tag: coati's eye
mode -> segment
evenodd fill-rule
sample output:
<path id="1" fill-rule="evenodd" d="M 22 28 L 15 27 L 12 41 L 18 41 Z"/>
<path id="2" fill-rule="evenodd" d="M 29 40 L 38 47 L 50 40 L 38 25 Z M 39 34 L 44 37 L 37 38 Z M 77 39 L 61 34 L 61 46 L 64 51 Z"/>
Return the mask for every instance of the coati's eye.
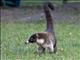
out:
<path id="1" fill-rule="evenodd" d="M 35 37 L 31 37 L 31 40 L 35 40 Z"/>
<path id="2" fill-rule="evenodd" d="M 32 40 L 34 39 L 32 38 L 31 38 Z"/>
<path id="3" fill-rule="evenodd" d="M 32 39 L 36 39 L 36 36 L 33 36 Z"/>

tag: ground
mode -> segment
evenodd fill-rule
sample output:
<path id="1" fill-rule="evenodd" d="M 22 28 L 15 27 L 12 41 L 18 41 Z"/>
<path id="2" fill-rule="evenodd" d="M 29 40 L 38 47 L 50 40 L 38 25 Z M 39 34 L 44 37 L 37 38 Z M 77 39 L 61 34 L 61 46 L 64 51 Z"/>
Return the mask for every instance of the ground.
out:
<path id="1" fill-rule="evenodd" d="M 53 12 L 55 17 L 54 20 L 57 20 L 54 23 L 54 28 L 57 40 L 57 47 L 58 49 L 56 54 L 52 53 L 54 54 L 49 54 L 48 55 L 47 50 L 45 54 L 43 54 L 40 56 L 36 54 L 34 54 L 35 50 L 36 52 L 37 46 L 36 44 L 30 44 L 26 45 L 25 42 L 30 36 L 32 34 L 36 32 L 41 32 L 45 31 L 45 27 L 46 25 L 44 19 L 45 21 L 44 17 L 40 17 L 42 18 L 41 21 L 38 17 L 38 21 L 33 20 L 30 22 L 25 21 L 27 22 L 23 21 L 28 19 L 25 17 L 28 15 L 29 17 L 27 18 L 30 19 L 30 17 L 33 17 L 29 15 L 32 15 L 34 16 L 36 15 L 33 15 L 34 13 L 33 14 L 31 13 L 30 12 L 32 11 L 30 10 L 28 10 L 24 8 L 25 9 L 20 9 L 14 8 L 16 9 L 10 8 L 12 9 L 2 9 L 1 14 L 2 12 L 1 17 L 1 21 L 2 19 L 1 24 L 1 60 L 80 60 L 80 10 L 78 10 L 70 9 L 70 8 L 66 10 L 67 9 L 62 10 L 64 9 L 55 8 L 60 10 L 55 10 L 55 12 Z M 18 22 L 14 22 L 13 20 L 17 21 L 18 19 Z M 36 17 L 37 19 L 37 14 Z M 34 11 L 36 11 L 35 9 Z M 39 12 L 40 14 L 40 11 Z M 29 14 L 26 13 L 29 13 Z"/>
<path id="2" fill-rule="evenodd" d="M 37 46 L 36 44 L 29 44 L 27 45 L 24 43 L 27 39 L 28 41 L 29 36 L 34 33 L 37 32 L 43 32 L 45 28 L 45 24 L 44 23 L 46 22 L 39 22 L 25 23 L 21 23 L 23 22 L 19 23 L 18 22 L 16 23 L 11 22 L 9 23 L 2 23 L 1 26 L 2 24 L 1 29 L 1 60 L 27 60 L 25 59 L 32 60 L 50 60 L 48 59 L 53 60 L 53 59 L 58 60 L 80 60 L 80 39 L 79 41 L 80 37 L 80 24 L 65 22 L 61 21 L 63 22 L 56 22 L 54 28 L 55 28 L 55 32 L 57 40 L 57 48 L 58 46 L 57 54 L 53 54 L 55 53 L 51 54 L 51 55 L 46 52 L 47 53 L 43 54 L 40 56 L 36 54 L 34 54 L 35 50 L 36 52 Z"/>

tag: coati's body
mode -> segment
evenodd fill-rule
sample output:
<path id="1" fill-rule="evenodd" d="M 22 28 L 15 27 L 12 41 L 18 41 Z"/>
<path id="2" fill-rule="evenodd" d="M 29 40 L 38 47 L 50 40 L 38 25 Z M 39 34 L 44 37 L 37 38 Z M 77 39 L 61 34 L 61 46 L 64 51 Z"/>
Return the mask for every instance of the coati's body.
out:
<path id="1" fill-rule="evenodd" d="M 50 12 L 49 7 L 51 10 L 55 10 L 54 9 L 53 5 L 49 2 L 45 2 L 47 3 L 44 3 L 43 8 L 46 16 L 47 26 L 47 27 L 45 32 L 37 33 L 36 33 L 32 35 L 31 36 L 27 42 L 32 43 L 37 43 L 39 47 L 37 51 L 39 53 L 41 53 L 45 51 L 45 49 L 48 49 L 49 53 L 56 52 L 56 42 L 55 35 L 53 29 L 53 22 Z"/>

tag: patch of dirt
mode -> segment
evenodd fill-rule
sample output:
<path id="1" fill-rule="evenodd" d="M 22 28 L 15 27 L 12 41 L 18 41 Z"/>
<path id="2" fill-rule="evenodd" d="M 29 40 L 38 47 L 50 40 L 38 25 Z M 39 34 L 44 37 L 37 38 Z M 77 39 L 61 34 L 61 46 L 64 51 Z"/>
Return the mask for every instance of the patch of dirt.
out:
<path id="1" fill-rule="evenodd" d="M 44 12 L 42 8 L 33 8 L 35 7 L 31 8 L 27 7 L 28 8 L 1 8 L 1 21 L 27 21 L 25 22 L 30 21 L 34 21 L 35 20 L 36 21 L 45 19 L 45 17 Z M 63 5 L 56 7 L 55 6 L 55 11 L 51 11 L 52 16 L 55 21 L 64 20 L 80 20 L 80 3 L 78 4 L 79 3 L 73 4 L 68 4 L 70 3 Z"/>

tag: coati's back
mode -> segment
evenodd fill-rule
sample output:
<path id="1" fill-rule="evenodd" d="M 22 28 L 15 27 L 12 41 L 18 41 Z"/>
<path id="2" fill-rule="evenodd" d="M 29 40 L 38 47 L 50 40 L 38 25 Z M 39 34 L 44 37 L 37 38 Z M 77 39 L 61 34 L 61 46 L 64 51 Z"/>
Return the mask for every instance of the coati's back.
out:
<path id="1" fill-rule="evenodd" d="M 52 3 L 48 2 L 45 2 L 43 6 L 44 11 L 46 18 L 47 25 L 46 23 L 47 26 L 46 31 L 51 32 L 53 32 L 53 20 L 50 12 L 50 8 L 52 10 L 54 10 L 54 5 L 53 7 Z"/>

